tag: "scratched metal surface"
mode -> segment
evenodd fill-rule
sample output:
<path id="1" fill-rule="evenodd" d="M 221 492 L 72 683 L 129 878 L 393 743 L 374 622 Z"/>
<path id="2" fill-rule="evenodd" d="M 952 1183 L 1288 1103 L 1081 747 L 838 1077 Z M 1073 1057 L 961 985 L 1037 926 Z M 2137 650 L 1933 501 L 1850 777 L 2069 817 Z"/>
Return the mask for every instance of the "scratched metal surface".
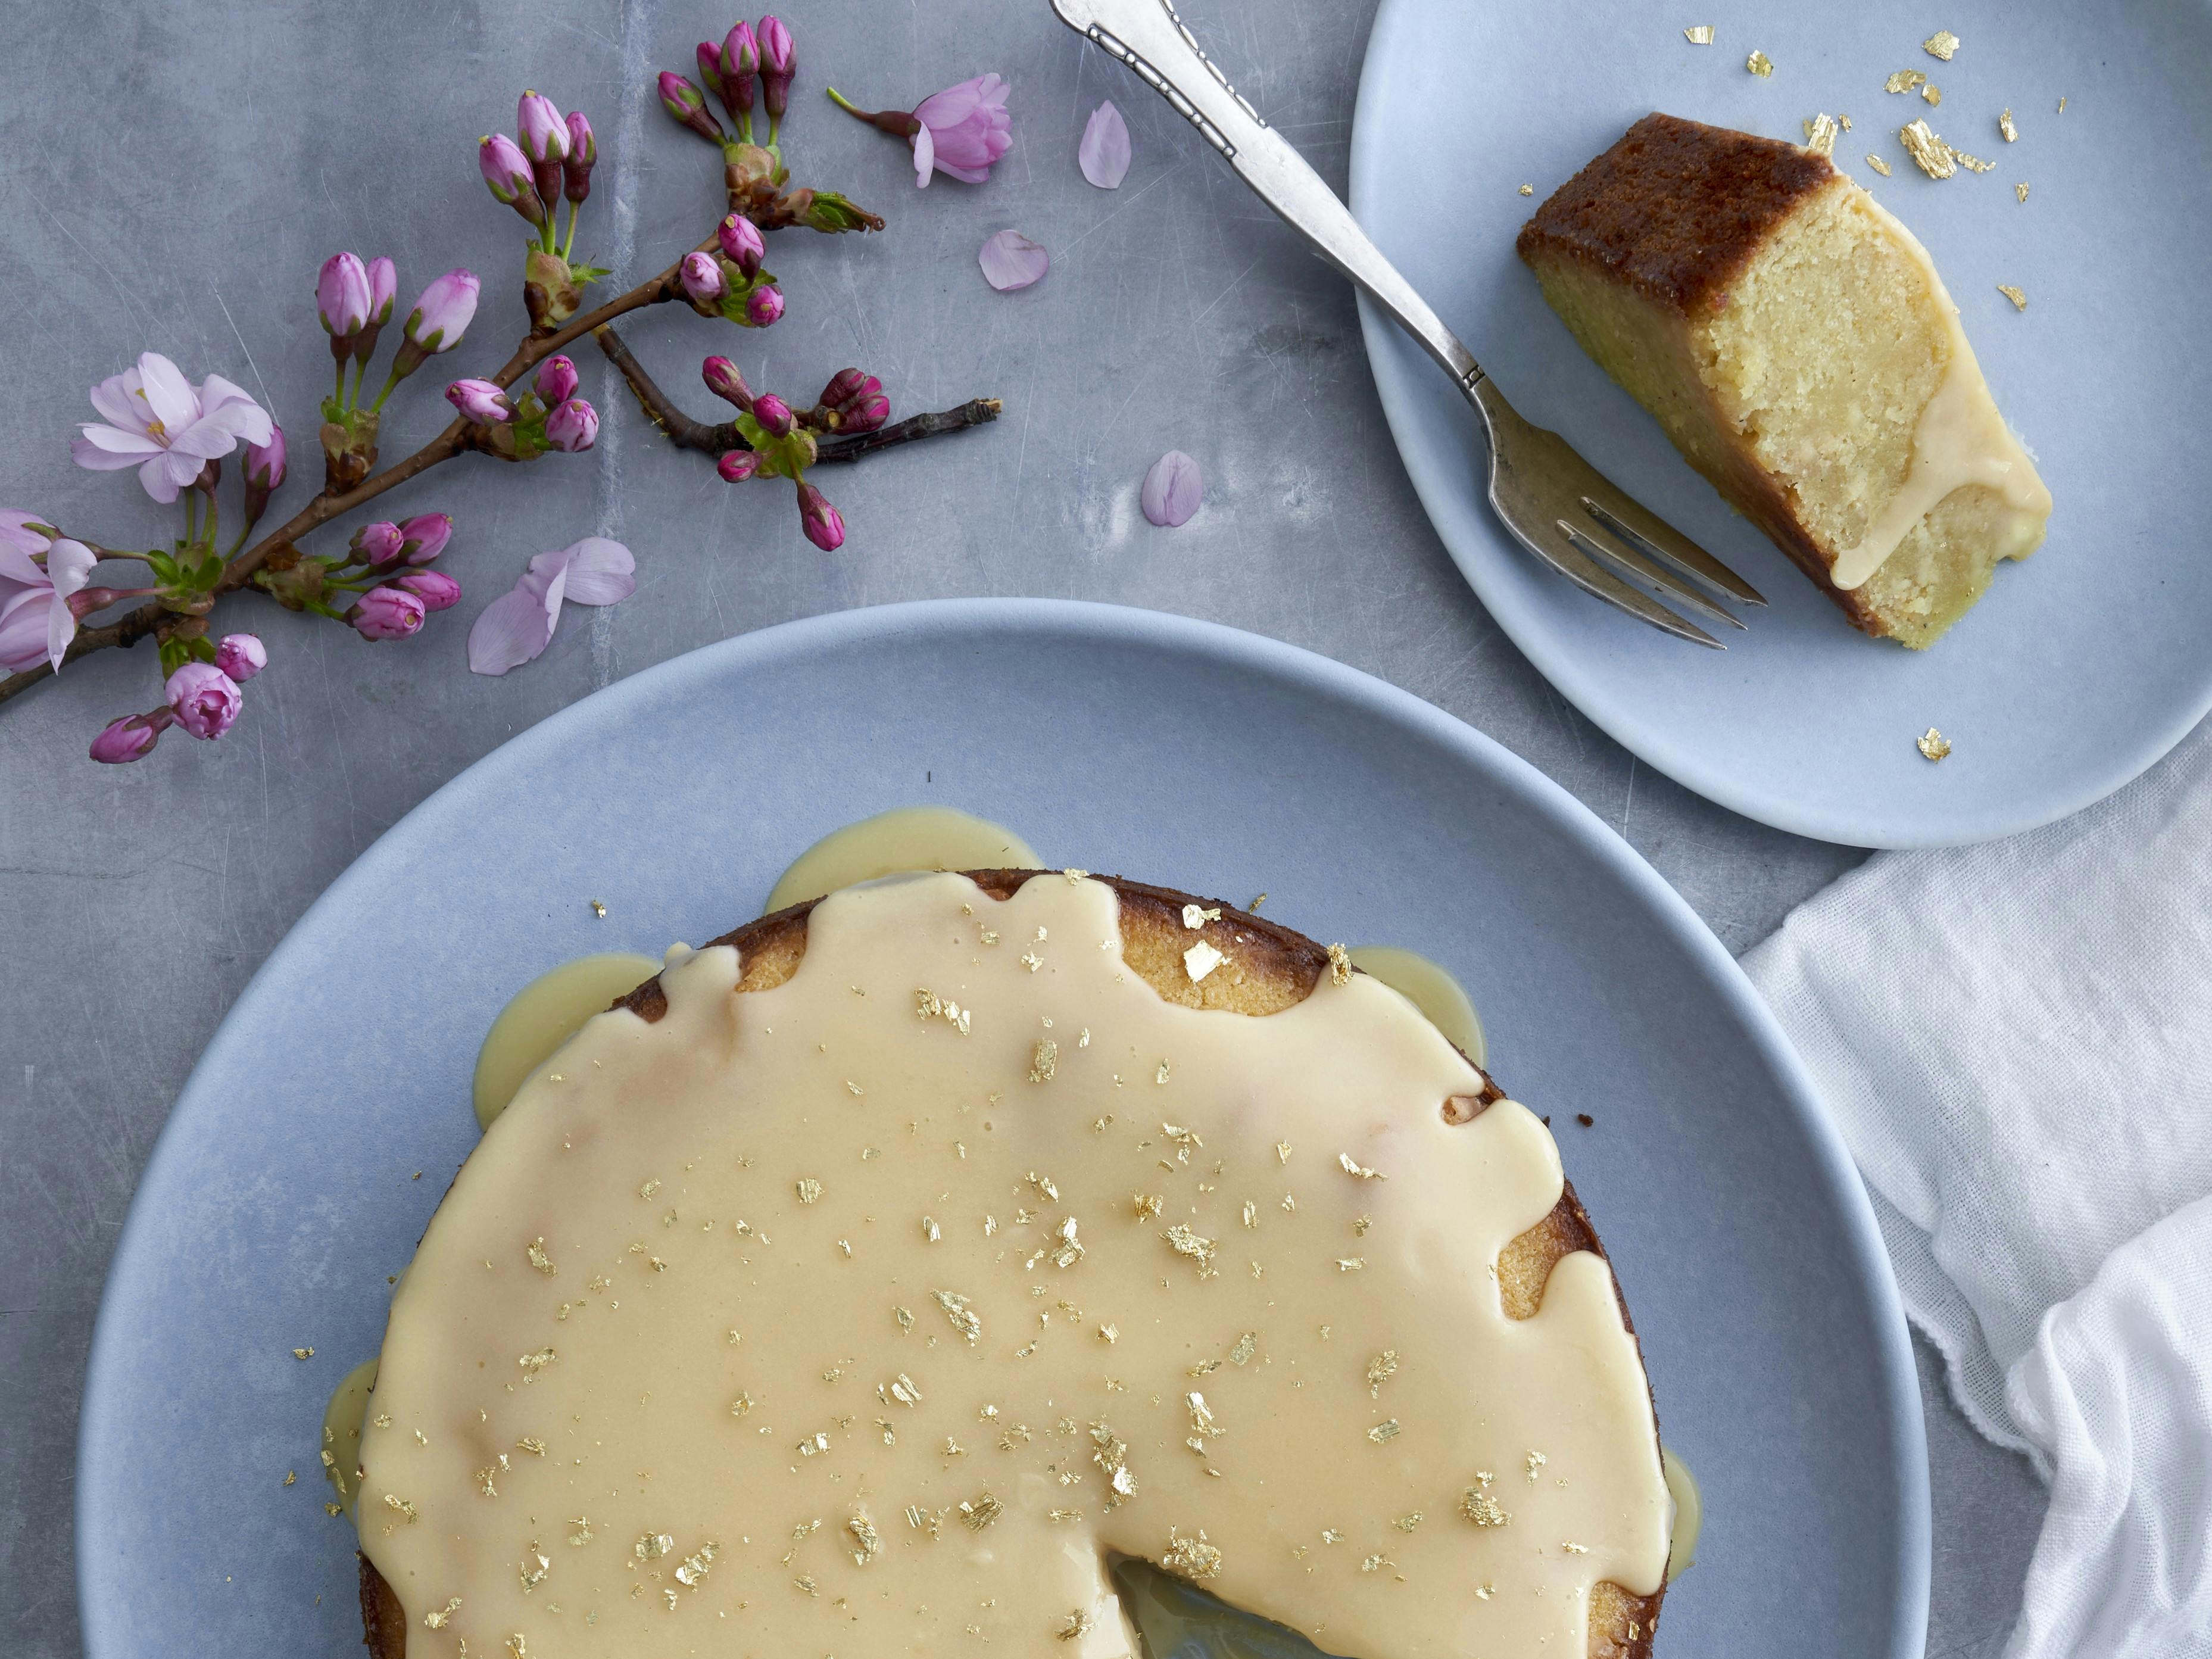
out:
<path id="1" fill-rule="evenodd" d="M 1465 590 L 1419 511 L 1382 425 L 1346 287 L 1294 242 L 1150 94 L 1051 22 L 1041 0 L 825 0 L 799 9 L 802 70 L 786 149 L 801 180 L 839 186 L 892 220 L 878 238 L 785 234 L 771 250 L 793 303 L 774 331 L 739 337 L 681 313 L 627 327 L 637 352 L 697 414 L 709 413 L 693 368 L 712 342 L 762 385 L 809 398 L 832 369 L 856 362 L 883 376 L 899 413 L 1001 396 L 1000 424 L 821 477 L 851 527 L 840 554 L 813 550 L 779 487 L 731 488 L 652 436 L 594 355 L 576 356 L 608 420 L 595 456 L 539 462 L 526 481 L 478 459 L 439 469 L 392 503 L 457 517 L 450 568 L 470 596 L 413 643 L 372 647 L 335 627 L 240 601 L 273 654 L 235 732 L 215 746 L 173 736 L 138 767 L 96 769 L 81 757 L 101 723 L 156 701 L 149 652 L 95 657 L 0 712 L 0 1631 L 24 1659 L 79 1651 L 70 1528 L 76 1402 L 100 1284 L 135 1181 L 183 1077 L 239 988 L 308 902 L 384 829 L 441 782 L 520 729 L 613 679 L 727 635 L 819 611 L 929 595 L 1033 594 L 1108 599 L 1216 619 L 1311 648 L 1410 688 L 1528 757 L 1620 830 L 1738 951 L 1861 855 L 1749 824 L 1644 771 L 1545 687 Z M 329 363 L 310 297 L 316 264 L 339 246 L 398 258 L 404 306 L 428 276 L 460 263 L 487 275 L 487 304 L 451 373 L 484 372 L 519 328 L 519 223 L 489 203 L 471 151 L 527 84 L 593 115 L 603 157 L 580 245 L 628 286 L 712 223 L 719 168 L 650 101 L 651 75 L 732 21 L 708 7 L 548 0 L 392 0 L 370 9 L 211 0 L 94 10 L 7 0 L 10 92 L 0 103 L 0 386 L 1 501 L 52 514 L 110 545 L 149 544 L 168 528 L 126 476 L 77 473 L 66 450 L 88 386 L 151 348 L 264 396 L 307 450 Z M 1929 1654 L 1994 1659 L 2014 1606 L 2043 1498 L 2024 1466 L 1981 1444 L 1947 1403 L 1923 1349 L 1938 1540 Z M 1204 0 L 1198 33 L 1263 110 L 1340 190 L 1370 0 Z M 569 613 L 545 657 L 501 681 L 465 672 L 465 622 L 537 552 L 597 529 L 637 553 L 640 591 L 612 611 Z M 914 189 L 904 151 L 820 102 L 825 77 L 869 106 L 899 105 L 988 67 L 1012 79 L 1017 145 L 988 186 Z M 1136 509 L 1143 469 L 1171 446 L 1203 464 L 1206 505 L 1181 532 L 1153 531 Z M 1092 191 L 1073 164 L 1084 116 L 1109 94 L 1127 116 L 1137 159 L 1118 193 Z M 1052 250 L 1052 275 L 1022 295 L 992 294 L 974 265 L 983 237 L 1013 225 Z M 443 423 L 433 369 L 389 418 L 385 453 L 399 455 Z M 437 871 L 393 902 L 438 907 Z"/>

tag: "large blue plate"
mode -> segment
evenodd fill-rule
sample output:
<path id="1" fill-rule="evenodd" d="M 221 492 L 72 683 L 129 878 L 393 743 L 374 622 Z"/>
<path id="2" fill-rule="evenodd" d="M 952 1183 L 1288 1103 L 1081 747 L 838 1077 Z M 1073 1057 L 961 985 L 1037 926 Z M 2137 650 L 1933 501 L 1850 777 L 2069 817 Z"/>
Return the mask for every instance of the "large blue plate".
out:
<path id="1" fill-rule="evenodd" d="M 315 1449 L 327 1390 L 381 1340 L 388 1287 L 476 1134 L 467 1101 L 475 1046 L 507 995 L 546 967 L 585 951 L 703 939 L 750 915 L 795 851 L 835 826 L 901 803 L 944 801 L 1007 822 L 1054 860 L 1146 876 L 1238 901 L 1267 889 L 1268 914 L 1322 938 L 1401 942 L 1455 968 L 1484 1012 L 1499 1075 L 1559 1125 L 1568 1167 L 1610 1245 L 1649 1359 L 1665 1433 L 1703 1478 L 1711 1514 L 1698 1564 L 1668 1598 L 1665 1651 L 1707 1658 L 1919 1654 L 1930 1547 L 1922 1423 L 1902 1313 L 1862 1188 L 1790 1048 L 1729 957 L 1676 895 L 1586 809 L 1489 740 L 1407 694 L 1310 654 L 1220 628 L 1132 611 L 1045 601 L 957 601 L 851 612 L 764 630 L 645 672 L 547 720 L 468 770 L 394 827 L 317 902 L 248 986 L 188 1083 L 145 1174 L 117 1250 L 94 1342 L 79 1448 L 78 1541 L 83 1626 L 92 1659 L 194 1650 L 288 1658 L 357 1652 L 351 1528 L 325 1516 Z"/>
<path id="2" fill-rule="evenodd" d="M 1613 478 L 1748 576 L 1774 602 L 1721 655 L 1672 642 L 1571 590 L 1508 541 L 1484 506 L 1471 416 L 1448 380 L 1370 307 L 1363 319 L 1382 402 L 1413 483 L 1450 554 L 1502 627 L 1565 696 L 1643 760 L 1721 805 L 1782 829 L 1853 845 L 1900 847 L 1960 843 L 2012 834 L 2080 810 L 2142 773 L 2212 708 L 2212 565 L 2203 557 L 2212 436 L 2203 365 L 2212 354 L 2203 276 L 2212 257 L 2212 10 L 2199 1 L 2018 7 L 1991 1 L 1774 7 L 1741 0 L 1668 9 L 1643 0 L 1589 0 L 1569 8 L 1384 0 L 1368 47 L 1353 139 L 1351 193 L 1358 218 L 1531 420 L 1559 431 Z M 1676 456 L 1657 428 L 1574 343 L 1512 252 L 1514 236 L 1536 204 L 1651 109 L 1796 141 L 1816 111 L 1851 116 L 1836 159 L 1908 224 L 1936 256 L 2002 408 L 2034 452 L 2057 503 L 2046 545 L 2025 563 L 2004 567 L 1978 609 L 1925 654 L 1867 640 Z M 1933 182 L 1906 160 L 1895 129 L 1917 117 L 1997 168 Z M 1881 90 L 1891 71 L 1923 70 L 1942 91 L 1941 107 Z M 1932 723 L 1956 745 L 1940 766 L 1921 759 L 1913 739 Z M 1948 64 L 1920 46 L 1941 26 L 1965 41 Z M 1685 25 L 1713 22 L 1715 45 L 1688 45 Z M 1746 72 L 1753 47 L 1773 61 L 1770 79 Z M 2010 106 L 2021 136 L 2005 143 L 1996 121 Z M 2024 315 L 1996 290 L 2000 283 L 2025 289 Z"/>

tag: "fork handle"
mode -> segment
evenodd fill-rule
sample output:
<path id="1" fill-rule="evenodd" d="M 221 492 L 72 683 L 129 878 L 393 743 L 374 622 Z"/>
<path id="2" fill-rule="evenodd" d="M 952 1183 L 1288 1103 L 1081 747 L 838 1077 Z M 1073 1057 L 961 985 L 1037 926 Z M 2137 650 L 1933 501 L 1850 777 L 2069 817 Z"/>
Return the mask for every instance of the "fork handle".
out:
<path id="1" fill-rule="evenodd" d="M 1290 144 L 1273 131 L 1206 55 L 1167 0 L 1050 0 L 1060 19 L 1125 64 L 1194 126 L 1250 187 L 1322 256 L 1367 292 L 1454 377 L 1472 400 L 1485 375 L 1469 351 L 1370 240 L 1344 204 Z"/>

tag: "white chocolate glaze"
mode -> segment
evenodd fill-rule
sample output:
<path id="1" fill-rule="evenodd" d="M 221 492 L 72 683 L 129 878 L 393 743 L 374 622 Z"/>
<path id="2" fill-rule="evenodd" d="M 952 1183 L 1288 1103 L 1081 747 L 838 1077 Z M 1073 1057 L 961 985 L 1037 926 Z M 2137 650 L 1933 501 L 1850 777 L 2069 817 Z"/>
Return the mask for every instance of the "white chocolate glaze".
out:
<path id="1" fill-rule="evenodd" d="M 836 892 L 811 914 L 805 958 L 787 983 L 738 995 L 733 949 L 672 953 L 662 1019 L 602 1013 L 531 1078 L 463 1169 L 396 1292 L 363 1457 L 362 1546 L 406 1611 L 410 1654 L 640 1658 L 1017 1650 L 1105 1659 L 1136 1650 L 1103 1564 L 1116 1553 L 1182 1560 L 1226 1601 L 1367 1656 L 1583 1653 L 1589 1586 L 1659 1589 L 1671 1519 L 1644 1377 L 1601 1257 L 1565 1256 L 1532 1319 L 1509 1319 L 1494 1282 L 1498 1250 L 1554 1206 L 1563 1179 L 1549 1133 L 1511 1101 L 1449 1127 L 1440 1103 L 1480 1080 L 1404 997 L 1360 975 L 1265 1018 L 1170 1006 L 1122 965 L 1113 890 L 1050 874 L 998 902 L 957 875 L 922 875 Z"/>
<path id="2" fill-rule="evenodd" d="M 361 1434 L 366 1418 L 366 1409 L 377 1375 L 377 1361 L 373 1358 L 351 1368 L 337 1383 L 326 1406 L 319 1450 L 324 1474 L 339 1504 L 349 1516 L 356 1514 L 361 1455 Z"/>
<path id="3" fill-rule="evenodd" d="M 561 964 L 529 982 L 507 1002 L 489 1028 L 481 1047 L 472 1079 L 472 1104 L 480 1128 L 486 1128 L 511 1100 L 526 1079 L 591 1018 L 653 975 L 661 964 L 650 957 L 619 952 L 591 955 Z"/>
<path id="4" fill-rule="evenodd" d="M 1951 299 L 1927 251 L 1905 225 L 1863 191 L 1864 201 L 1920 267 L 1948 332 L 1944 376 L 1917 420 L 1912 464 L 1899 489 L 1879 509 L 1858 545 L 1836 556 L 1829 577 L 1837 589 L 1853 590 L 1870 579 L 1919 522 L 1957 489 L 1980 484 L 1998 493 L 2009 510 L 1996 550 L 1998 559 L 2022 556 L 2039 542 L 2053 502 L 2030 459 L 1997 410 Z"/>
<path id="5" fill-rule="evenodd" d="M 763 911 L 767 915 L 842 888 L 902 872 L 1042 867 L 1042 860 L 1025 842 L 1002 825 L 954 809 L 933 805 L 896 808 L 835 830 L 804 851 L 777 881 Z"/>
<path id="6" fill-rule="evenodd" d="M 1702 1527 L 1702 1493 L 1686 1461 L 1669 1447 L 1662 1449 L 1662 1468 L 1667 1487 L 1674 1505 L 1667 1576 L 1669 1582 L 1695 1565 L 1696 1550 Z"/>
<path id="7" fill-rule="evenodd" d="M 1407 997 L 1446 1038 L 1478 1066 L 1486 1066 L 1486 1038 L 1477 1012 L 1458 978 L 1431 960 L 1404 948 L 1387 945 L 1364 945 L 1352 948 L 1348 954 L 1354 965 Z"/>

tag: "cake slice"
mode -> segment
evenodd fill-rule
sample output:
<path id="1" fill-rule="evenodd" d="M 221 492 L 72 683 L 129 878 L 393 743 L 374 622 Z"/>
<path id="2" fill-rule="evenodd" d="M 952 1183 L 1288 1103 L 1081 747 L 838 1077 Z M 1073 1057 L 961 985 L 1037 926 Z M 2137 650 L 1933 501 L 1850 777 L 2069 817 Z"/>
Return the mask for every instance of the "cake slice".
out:
<path id="1" fill-rule="evenodd" d="M 1918 648 L 1932 643 L 1982 595 L 1999 560 L 2024 557 L 2041 543 L 2051 501 L 2031 460 L 2002 419 L 1929 253 L 1898 220 L 1821 154 L 1794 145 L 1654 112 L 1555 192 L 1520 231 L 1516 249 L 1583 349 L 1657 419 L 1683 456 L 1829 594 L 1856 628 Z"/>

